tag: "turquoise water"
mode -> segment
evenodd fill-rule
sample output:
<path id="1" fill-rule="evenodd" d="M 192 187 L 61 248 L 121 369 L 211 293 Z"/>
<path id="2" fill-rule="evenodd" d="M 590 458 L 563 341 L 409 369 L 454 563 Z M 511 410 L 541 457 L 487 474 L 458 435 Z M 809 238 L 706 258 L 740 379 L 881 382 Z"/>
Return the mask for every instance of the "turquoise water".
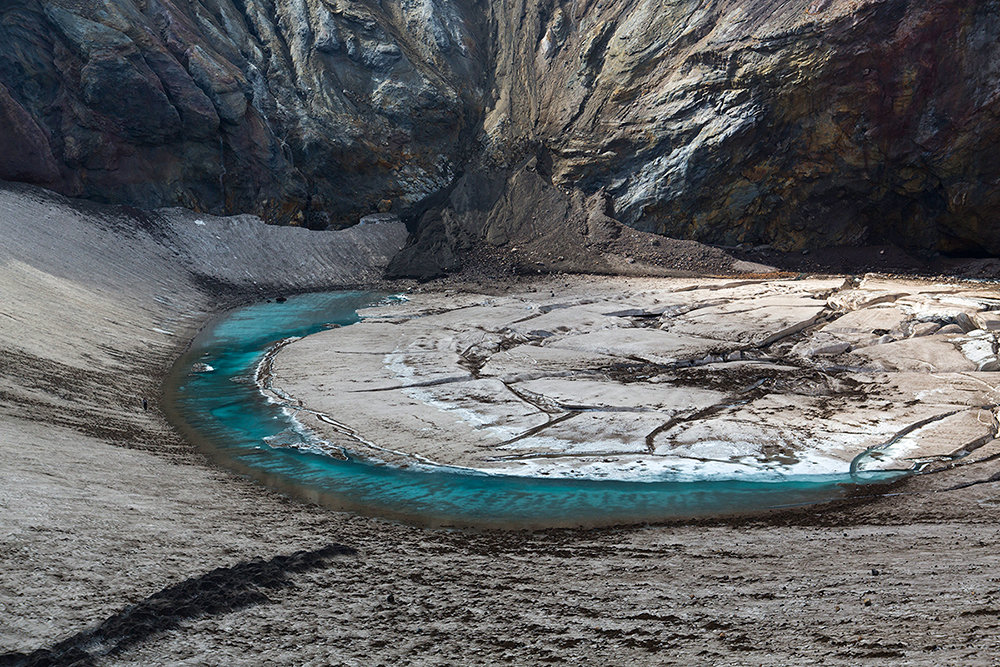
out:
<path id="1" fill-rule="evenodd" d="M 376 294 L 361 292 L 330 292 L 291 297 L 284 303 L 260 303 L 236 311 L 207 329 L 193 344 L 191 352 L 181 363 L 172 401 L 182 425 L 224 462 L 291 495 L 343 509 L 424 524 L 494 527 L 536 527 L 638 523 L 743 513 L 828 501 L 843 497 L 856 485 L 849 474 L 800 476 L 760 481 L 707 479 L 699 481 L 664 480 L 641 482 L 534 478 L 480 474 L 443 467 L 401 468 L 373 463 L 349 456 L 347 461 L 300 449 L 268 446 L 266 438 L 280 434 L 280 442 L 308 443 L 308 434 L 296 432 L 292 421 L 259 393 L 252 380 L 255 367 L 270 346 L 287 337 L 309 335 L 331 324 L 348 325 L 359 320 L 355 310 L 384 298 Z M 215 368 L 210 372 L 186 374 L 186 369 L 199 361 Z M 891 474 L 871 474 L 866 481 L 886 480 Z"/>

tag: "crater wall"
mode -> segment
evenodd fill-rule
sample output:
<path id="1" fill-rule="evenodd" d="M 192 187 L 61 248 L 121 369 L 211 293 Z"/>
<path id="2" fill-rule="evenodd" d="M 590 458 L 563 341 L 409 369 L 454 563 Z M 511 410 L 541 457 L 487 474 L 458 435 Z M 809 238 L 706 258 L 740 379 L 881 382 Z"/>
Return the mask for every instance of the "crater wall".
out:
<path id="1" fill-rule="evenodd" d="M 396 267 L 458 267 L 469 244 L 504 245 L 528 224 L 531 212 L 543 205 L 549 227 L 579 227 L 592 210 L 640 230 L 724 245 L 769 244 L 782 250 L 891 242 L 915 251 L 994 255 L 999 253 L 1000 168 L 998 104 L 1000 3 L 995 0 L 718 0 L 542 1 L 508 0 L 176 0 L 94 2 L 14 0 L 0 10 L 0 115 L 7 129 L 0 138 L 0 177 L 37 183 L 69 195 L 147 207 L 178 205 L 218 213 L 252 212 L 269 221 L 320 228 L 348 226 L 375 209 L 401 214 L 417 237 Z"/>

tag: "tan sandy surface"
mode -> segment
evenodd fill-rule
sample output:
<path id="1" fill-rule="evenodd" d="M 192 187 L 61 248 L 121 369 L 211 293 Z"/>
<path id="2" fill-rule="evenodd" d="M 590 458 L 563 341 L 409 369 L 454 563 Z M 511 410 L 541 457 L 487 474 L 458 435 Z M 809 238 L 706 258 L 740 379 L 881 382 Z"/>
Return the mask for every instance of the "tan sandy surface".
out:
<path id="1" fill-rule="evenodd" d="M 75 212 L 71 205 L 32 192 L 0 189 L 0 342 L 0 663 L 28 663 L 14 652 L 104 664 L 474 664 L 562 662 L 589 664 L 993 664 L 1000 655 L 996 462 L 991 443 L 969 457 L 990 460 L 913 480 L 891 497 L 753 522 L 530 533 L 432 531 L 349 515 L 295 502 L 207 463 L 165 424 L 155 400 L 163 373 L 207 314 L 260 287 L 262 297 L 278 289 L 362 282 L 402 238 L 385 229 L 381 240 L 356 238 L 323 251 L 316 236 L 284 256 L 291 230 L 282 231 L 281 243 L 235 232 L 227 243 L 245 253 L 245 277 L 231 274 L 211 280 L 212 252 L 197 260 L 198 247 L 176 219 L 154 233 L 129 235 L 107 210 Z M 342 262 L 317 275 L 297 269 L 306 251 Z M 137 405 L 139 395 L 154 398 L 149 412 Z"/>

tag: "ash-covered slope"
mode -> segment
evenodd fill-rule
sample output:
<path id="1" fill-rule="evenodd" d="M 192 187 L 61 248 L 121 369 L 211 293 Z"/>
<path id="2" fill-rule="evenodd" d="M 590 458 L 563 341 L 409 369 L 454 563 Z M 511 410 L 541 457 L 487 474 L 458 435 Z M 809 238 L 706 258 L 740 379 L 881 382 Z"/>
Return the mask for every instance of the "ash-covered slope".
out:
<path id="1" fill-rule="evenodd" d="M 408 216 L 418 237 L 394 265 L 397 273 L 459 267 L 468 248 L 538 238 L 602 239 L 619 222 L 647 231 L 722 244 L 771 244 L 786 251 L 829 245 L 891 242 L 922 251 L 1000 254 L 1000 42 L 1000 3 L 995 0 L 573 0 L 198 0 L 12 1 L 0 11 L 0 115 L 8 130 L 0 135 L 0 176 L 37 182 L 62 192 L 147 206 L 180 204 L 220 212 L 252 211 L 276 222 L 302 222 L 308 226 L 345 225 L 378 207 Z"/>
<path id="2" fill-rule="evenodd" d="M 159 396 L 164 373 L 211 312 L 288 293 L 369 285 L 378 280 L 390 258 L 405 243 L 406 231 L 400 223 L 357 226 L 346 230 L 320 232 L 265 225 L 251 216 L 215 217 L 174 208 L 149 213 L 67 199 L 30 186 L 0 182 L 0 338 L 0 426 L 8 420 L 29 417 L 40 424 L 65 426 L 130 447 L 150 448 L 169 453 L 173 438 L 158 412 L 140 410 L 140 398 Z M 0 437 L 5 446 L 17 440 Z"/>

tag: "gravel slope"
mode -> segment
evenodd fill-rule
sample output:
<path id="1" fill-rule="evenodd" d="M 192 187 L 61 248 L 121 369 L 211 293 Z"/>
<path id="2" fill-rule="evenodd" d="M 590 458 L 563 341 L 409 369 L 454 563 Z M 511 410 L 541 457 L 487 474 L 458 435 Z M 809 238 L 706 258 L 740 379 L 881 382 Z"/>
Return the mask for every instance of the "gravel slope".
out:
<path id="1" fill-rule="evenodd" d="M 339 235 L 320 236 L 173 213 L 149 217 L 133 234 L 134 213 L 80 205 L 32 189 L 0 187 L 0 342 L 0 664 L 92 662 L 98 664 L 452 664 L 571 662 L 590 664 L 859 664 L 992 664 L 1000 654 L 997 501 L 995 461 L 912 481 L 897 495 L 752 522 L 529 533 L 431 531 L 333 512 L 288 499 L 209 464 L 170 430 L 157 407 L 158 385 L 170 362 L 209 314 L 255 294 L 370 282 L 403 240 L 400 228 L 359 228 Z M 238 260 L 218 256 L 221 247 L 233 248 Z"/>

